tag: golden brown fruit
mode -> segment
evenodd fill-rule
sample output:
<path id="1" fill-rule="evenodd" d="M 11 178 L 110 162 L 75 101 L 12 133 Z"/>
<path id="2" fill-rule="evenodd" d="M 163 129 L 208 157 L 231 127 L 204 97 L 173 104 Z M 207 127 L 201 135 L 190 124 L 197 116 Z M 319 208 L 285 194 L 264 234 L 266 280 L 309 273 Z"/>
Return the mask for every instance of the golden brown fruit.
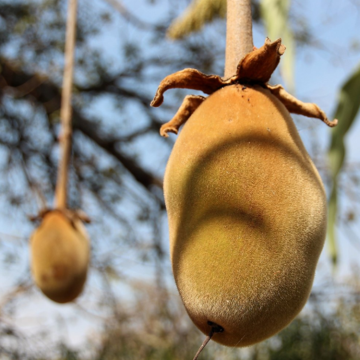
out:
<path id="1" fill-rule="evenodd" d="M 83 223 L 75 216 L 71 218 L 59 210 L 54 210 L 47 213 L 44 217 L 41 224 L 32 235 L 30 242 L 31 250 L 31 268 L 33 277 L 36 284 L 45 295 L 52 300 L 59 303 L 65 303 L 74 300 L 82 291 L 86 278 L 89 259 L 89 240 Z"/>
<path id="2" fill-rule="evenodd" d="M 317 171 L 307 153 L 291 118 L 283 103 L 267 89 L 258 85 L 229 85 L 215 92 L 201 104 L 187 121 L 175 144 L 167 166 L 164 182 L 165 199 L 169 218 L 171 259 L 176 283 L 188 313 L 199 329 L 207 335 L 210 329 L 208 320 L 223 327 L 224 332 L 213 335 L 214 340 L 227 346 L 247 346 L 270 337 L 290 323 L 307 301 L 311 288 L 317 262 L 324 242 L 326 229 L 326 199 L 323 186 Z"/>
<path id="3" fill-rule="evenodd" d="M 324 190 L 320 178 L 303 145 L 288 112 L 319 119 L 331 128 L 337 125 L 337 119 L 330 121 L 322 110 L 314 103 L 305 103 L 286 92 L 281 85 L 272 86 L 267 83 L 285 51 L 280 39 L 273 41 L 267 38 L 263 46 L 250 52 L 241 59 L 234 75 L 226 80 L 217 75 L 207 75 L 195 69 L 188 68 L 166 76 L 161 82 L 151 104 L 156 107 L 162 105 L 165 91 L 175 88 L 195 89 L 211 95 L 208 99 L 198 95 L 188 95 L 173 118 L 161 127 L 160 134 L 166 138 L 169 132 L 177 133 L 180 127 L 188 121 L 175 146 L 166 171 L 164 187 L 169 219 L 172 265 L 177 284 L 189 314 L 197 326 L 210 338 L 214 333 L 214 340 L 229 346 L 246 346 L 260 341 L 276 333 L 289 323 L 303 307 L 309 294 L 317 261 L 325 238 L 326 215 Z"/>

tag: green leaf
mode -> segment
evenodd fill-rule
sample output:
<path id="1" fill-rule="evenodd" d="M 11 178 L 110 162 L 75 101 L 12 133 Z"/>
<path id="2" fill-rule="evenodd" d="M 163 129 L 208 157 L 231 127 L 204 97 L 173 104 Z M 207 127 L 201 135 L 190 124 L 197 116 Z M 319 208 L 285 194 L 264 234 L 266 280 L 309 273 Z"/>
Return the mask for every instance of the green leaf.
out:
<path id="1" fill-rule="evenodd" d="M 338 255 L 336 237 L 334 224 L 336 223 L 337 211 L 337 186 L 333 186 L 331 194 L 329 199 L 328 206 L 328 249 L 329 255 L 333 265 L 335 266 L 337 263 Z"/>
<path id="2" fill-rule="evenodd" d="M 170 38 L 175 39 L 179 39 L 183 38 L 191 33 L 191 32 L 198 31 L 207 23 L 213 21 L 216 17 L 225 18 L 226 16 L 226 0 L 194 0 L 185 11 L 183 15 L 174 20 L 170 26 L 167 34 Z"/>
<path id="3" fill-rule="evenodd" d="M 360 63 L 359 65 L 342 87 L 338 96 L 338 102 L 334 117 L 338 119 L 339 121 L 338 125 L 332 129 L 330 147 L 328 153 L 329 162 L 332 181 L 332 189 L 329 201 L 328 234 L 329 248 L 331 258 L 335 265 L 337 257 L 333 253 L 337 253 L 336 246 L 336 229 L 337 201 L 337 193 L 338 175 L 343 165 L 346 153 L 345 141 L 345 137 L 355 120 L 360 107 Z"/>
<path id="4" fill-rule="evenodd" d="M 285 54 L 280 64 L 280 68 L 282 76 L 290 92 L 294 92 L 294 71 L 295 49 L 295 42 L 292 30 L 288 25 L 288 21 L 290 4 L 290 0 L 261 0 L 260 7 L 262 19 L 263 18 L 267 34 L 271 40 L 275 40 L 281 37 L 283 43 L 287 49 Z"/>
<path id="5" fill-rule="evenodd" d="M 334 183 L 343 164 L 346 150 L 344 140 L 346 134 L 352 125 L 360 108 L 360 63 L 355 71 L 344 84 L 341 89 L 338 96 L 338 104 L 335 112 L 335 116 L 339 121 L 338 125 L 332 129 L 329 156 L 331 171 Z"/>

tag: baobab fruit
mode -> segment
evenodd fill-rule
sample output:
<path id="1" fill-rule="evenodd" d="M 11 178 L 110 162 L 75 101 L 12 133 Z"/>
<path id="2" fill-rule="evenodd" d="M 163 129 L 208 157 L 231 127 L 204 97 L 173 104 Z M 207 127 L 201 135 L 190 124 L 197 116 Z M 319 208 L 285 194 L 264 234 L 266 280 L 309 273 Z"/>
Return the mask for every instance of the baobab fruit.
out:
<path id="1" fill-rule="evenodd" d="M 81 220 L 71 212 L 67 211 L 53 210 L 45 214 L 39 227 L 35 230 L 30 239 L 31 255 L 31 267 L 32 275 L 37 286 L 49 299 L 59 303 L 66 303 L 72 301 L 81 293 L 86 279 L 89 260 L 89 240 L 84 226 Z"/>
<path id="2" fill-rule="evenodd" d="M 192 320 L 205 333 L 209 332 L 208 320 L 224 328 L 224 332 L 214 335 L 214 340 L 228 346 L 247 346 L 265 339 L 282 329 L 297 315 L 307 301 L 311 288 L 317 261 L 324 243 L 326 227 L 326 198 L 320 178 L 302 143 L 288 111 L 268 90 L 256 85 L 242 89 L 242 85 L 231 85 L 217 91 L 204 101 L 186 123 L 175 144 L 167 166 L 164 182 L 164 190 L 170 230 L 170 250 L 174 276 L 185 306 Z M 200 136 L 206 126 L 206 136 Z"/>
<path id="3" fill-rule="evenodd" d="M 252 345 L 274 335 L 290 323 L 303 307 L 310 293 L 317 263 L 326 236 L 326 197 L 321 179 L 300 138 L 289 111 L 319 118 L 330 126 L 336 125 L 336 120 L 331 122 L 317 105 L 303 103 L 290 95 L 280 86 L 269 86 L 267 82 L 285 50 L 280 39 L 274 42 L 267 39 L 264 46 L 245 56 L 239 64 L 237 74 L 225 80 L 214 75 L 208 76 L 193 69 L 187 69 L 169 76 L 161 83 L 152 104 L 159 107 L 166 90 L 177 86 L 201 90 L 211 95 L 207 98 L 193 95 L 188 96 L 173 119 L 162 127 L 161 134 L 166 137 L 168 132 L 177 132 L 180 125 L 186 123 L 174 146 L 167 165 L 164 181 L 164 193 L 169 222 L 171 259 L 175 281 L 188 314 L 197 327 L 205 334 L 211 333 L 215 341 L 225 345 L 238 347 Z"/>

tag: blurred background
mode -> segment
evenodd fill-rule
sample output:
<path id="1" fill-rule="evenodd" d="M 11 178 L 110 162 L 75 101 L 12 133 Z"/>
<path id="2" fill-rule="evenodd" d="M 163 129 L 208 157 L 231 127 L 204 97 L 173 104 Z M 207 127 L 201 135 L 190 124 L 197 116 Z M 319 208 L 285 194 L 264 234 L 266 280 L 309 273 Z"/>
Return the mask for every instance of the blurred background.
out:
<path id="1" fill-rule="evenodd" d="M 92 261 L 84 293 L 73 304 L 57 305 L 46 298 L 33 286 L 29 268 L 29 239 L 36 225 L 28 219 L 46 205 L 52 207 L 59 149 L 60 109 L 67 2 L 58 0 L 0 0 L 0 327 L 0 359 L 112 360 L 117 359 L 191 360 L 204 338 L 189 320 L 179 298 L 172 276 L 168 253 L 168 229 L 162 189 L 163 173 L 176 136 L 165 139 L 159 136 L 159 127 L 172 118 L 185 95 L 195 91 L 169 90 L 162 108 L 150 108 L 149 104 L 161 80 L 167 75 L 187 67 L 195 68 L 207 74 L 223 74 L 224 62 L 226 1 L 222 0 L 79 0 L 75 77 L 73 91 L 73 118 L 74 134 L 69 188 L 71 208 L 82 208 L 93 221 L 87 227 L 92 243 Z M 244 349 L 226 348 L 211 342 L 200 357 L 204 359 L 298 360 L 353 360 L 360 358 L 360 220 L 359 106 L 360 102 L 360 0 L 253 0 L 254 44 L 261 47 L 266 36 L 273 38 L 282 37 L 287 49 L 280 66 L 271 79 L 272 84 L 280 83 L 301 100 L 315 102 L 332 118 L 339 118 L 339 126 L 332 131 L 318 120 L 293 116 L 300 134 L 323 179 L 329 199 L 329 235 L 318 268 L 313 290 L 308 303 L 296 320 L 278 335 L 258 345 Z"/>

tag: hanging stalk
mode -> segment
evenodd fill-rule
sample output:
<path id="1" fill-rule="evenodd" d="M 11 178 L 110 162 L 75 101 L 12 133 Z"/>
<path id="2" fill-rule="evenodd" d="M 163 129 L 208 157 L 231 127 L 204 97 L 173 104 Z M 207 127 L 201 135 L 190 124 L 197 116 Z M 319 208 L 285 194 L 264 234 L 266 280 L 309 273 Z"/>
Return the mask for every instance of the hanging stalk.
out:
<path id="1" fill-rule="evenodd" d="M 253 50 L 252 22 L 251 7 L 251 0 L 227 0 L 227 30 L 226 41 L 225 64 L 225 69 L 224 78 L 228 78 L 235 74 L 239 62 L 245 55 Z"/>
<path id="2" fill-rule="evenodd" d="M 55 208 L 67 208 L 67 197 L 68 171 L 71 152 L 72 131 L 71 120 L 72 113 L 71 102 L 72 85 L 73 79 L 74 58 L 76 31 L 77 0 L 68 0 L 68 6 L 65 51 L 65 60 L 63 80 L 62 99 L 60 115 L 61 119 L 60 152 L 60 158 L 58 168 L 58 172 L 55 197 Z"/>
<path id="3" fill-rule="evenodd" d="M 229 78 L 235 74 L 236 74 L 237 67 L 239 62 L 245 55 L 253 50 L 252 22 L 251 5 L 251 0 L 227 0 L 227 31 L 226 40 L 225 63 L 224 79 Z M 194 360 L 198 359 L 199 355 L 211 339 L 214 333 L 225 331 L 222 327 L 214 323 L 208 323 L 212 326 L 209 334 L 195 355 Z"/>

